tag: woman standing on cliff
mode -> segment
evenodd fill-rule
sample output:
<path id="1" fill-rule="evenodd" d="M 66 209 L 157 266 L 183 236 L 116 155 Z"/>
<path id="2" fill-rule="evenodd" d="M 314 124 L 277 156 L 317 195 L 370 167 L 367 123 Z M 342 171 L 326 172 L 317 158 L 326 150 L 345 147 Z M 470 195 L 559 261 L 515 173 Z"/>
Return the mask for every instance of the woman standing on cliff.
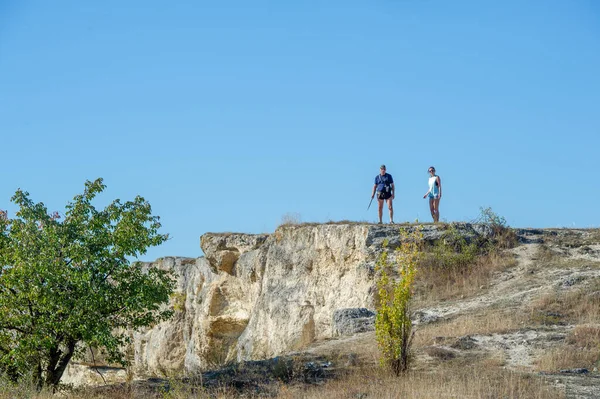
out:
<path id="1" fill-rule="evenodd" d="M 425 194 L 423 198 L 429 197 L 429 202 L 431 214 L 433 219 L 434 223 L 439 222 L 439 206 L 440 200 L 442 196 L 442 190 L 441 181 L 440 177 L 435 174 L 435 169 L 432 165 L 428 170 L 430 176 L 428 181 L 429 185 L 429 191 Z"/>

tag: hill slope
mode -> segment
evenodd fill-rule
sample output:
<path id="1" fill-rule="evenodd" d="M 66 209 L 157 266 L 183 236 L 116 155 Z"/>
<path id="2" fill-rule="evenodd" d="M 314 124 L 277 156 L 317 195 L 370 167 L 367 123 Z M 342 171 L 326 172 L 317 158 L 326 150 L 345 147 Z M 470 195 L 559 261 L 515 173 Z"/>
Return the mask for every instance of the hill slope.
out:
<path id="1" fill-rule="evenodd" d="M 264 359 L 283 355 L 305 365 L 311 359 L 320 359 L 319 373 L 337 375 L 337 381 L 347 381 L 341 375 L 375 369 L 377 353 L 372 324 L 374 305 L 374 265 L 385 239 L 393 247 L 398 245 L 398 227 L 360 224 L 332 224 L 324 225 L 284 226 L 271 235 L 209 234 L 201 237 L 206 259 L 165 258 L 157 261 L 161 267 L 172 267 L 180 273 L 180 288 L 173 301 L 178 312 L 172 321 L 135 335 L 134 368 L 135 378 L 197 374 L 225 363 Z M 518 229 L 519 244 L 514 248 L 483 258 L 467 271 L 423 270 L 416 288 L 414 307 L 415 330 L 412 390 L 420 384 L 429 389 L 436 385 L 431 381 L 470 381 L 468 376 L 456 378 L 459 370 L 486 374 L 476 380 L 489 382 L 475 391 L 465 385 L 454 397 L 477 395 L 494 384 L 510 386 L 505 379 L 514 379 L 516 389 L 526 389 L 528 376 L 537 376 L 531 392 L 541 392 L 539 397 L 600 397 L 600 375 L 597 371 L 600 359 L 600 232 L 596 230 Z M 328 384 L 323 387 L 299 388 L 303 395 L 342 397 L 353 389 L 371 396 L 387 395 L 381 390 L 386 384 L 353 386 L 351 378 L 344 387 Z M 468 241 L 485 240 L 490 233 L 487 227 L 463 224 L 452 227 Z M 84 365 L 70 368 L 71 381 L 89 383 L 100 382 Z M 425 225 L 423 229 L 425 241 L 432 245 L 442 237 L 448 225 Z M 124 379 L 124 371 L 103 368 L 105 378 Z M 249 378 L 238 372 L 229 375 L 230 379 Z M 205 373 L 205 385 L 216 374 Z M 517 391 L 517 397 L 530 397 Z M 377 373 L 368 380 L 377 381 Z"/>

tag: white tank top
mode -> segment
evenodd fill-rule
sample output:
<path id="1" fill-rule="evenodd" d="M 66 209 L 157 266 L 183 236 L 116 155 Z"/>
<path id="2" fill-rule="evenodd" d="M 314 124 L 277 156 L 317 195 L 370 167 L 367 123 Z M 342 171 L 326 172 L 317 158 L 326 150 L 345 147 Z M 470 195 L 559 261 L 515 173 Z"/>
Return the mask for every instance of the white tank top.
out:
<path id="1" fill-rule="evenodd" d="M 437 179 L 437 175 L 433 175 L 435 176 L 430 177 L 428 183 L 429 181 L 429 185 L 430 193 L 435 196 L 439 194 L 439 187 L 435 184 Z"/>

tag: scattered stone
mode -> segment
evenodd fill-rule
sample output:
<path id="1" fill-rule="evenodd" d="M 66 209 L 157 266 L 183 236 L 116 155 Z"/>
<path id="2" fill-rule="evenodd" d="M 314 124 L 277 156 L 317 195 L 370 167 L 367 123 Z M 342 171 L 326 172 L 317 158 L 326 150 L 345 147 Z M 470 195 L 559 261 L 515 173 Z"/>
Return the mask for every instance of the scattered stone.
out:
<path id="1" fill-rule="evenodd" d="M 573 369 L 566 369 L 560 370 L 560 373 L 575 374 L 585 374 L 589 373 L 589 370 L 585 368 L 575 368 Z"/>
<path id="2" fill-rule="evenodd" d="M 348 308 L 344 309 L 339 309 L 334 311 L 333 318 L 333 327 L 334 335 L 340 336 L 353 335 L 361 332 L 372 331 L 374 330 L 375 316 L 375 312 L 365 308 Z"/>
<path id="3" fill-rule="evenodd" d="M 448 349 L 441 347 L 431 346 L 425 348 L 425 352 L 430 356 L 442 360 L 449 360 L 453 359 L 457 356 L 455 352 L 449 349 Z"/>
<path id="4" fill-rule="evenodd" d="M 314 362 L 309 362 L 305 364 L 303 372 L 304 381 L 306 382 L 319 380 L 326 377 L 324 369 L 329 367 L 332 364 L 329 362 L 318 363 Z"/>
<path id="5" fill-rule="evenodd" d="M 544 241 L 542 237 L 545 231 L 538 229 L 516 229 L 515 232 L 517 234 L 518 240 L 521 243 L 529 244 L 532 243 L 543 243 Z"/>
<path id="6" fill-rule="evenodd" d="M 426 311 L 418 311 L 413 314 L 413 323 L 416 324 L 426 324 L 435 322 L 439 320 L 441 318 L 437 314 L 425 312 Z"/>
<path id="7" fill-rule="evenodd" d="M 588 254 L 590 253 L 594 253 L 595 251 L 590 247 L 586 245 L 585 245 L 579 249 L 580 251 L 580 252 Z"/>
<path id="8" fill-rule="evenodd" d="M 565 339 L 565 335 L 563 334 L 554 334 L 546 336 L 545 340 L 548 341 L 564 341 Z"/>
<path id="9" fill-rule="evenodd" d="M 451 345 L 452 348 L 463 350 L 469 350 L 474 348 L 477 347 L 477 341 L 470 336 L 465 336 L 457 339 L 456 342 Z"/>
<path id="10" fill-rule="evenodd" d="M 561 284 L 561 286 L 564 288 L 570 287 L 586 279 L 585 278 L 584 276 L 575 276 L 565 279 Z"/>

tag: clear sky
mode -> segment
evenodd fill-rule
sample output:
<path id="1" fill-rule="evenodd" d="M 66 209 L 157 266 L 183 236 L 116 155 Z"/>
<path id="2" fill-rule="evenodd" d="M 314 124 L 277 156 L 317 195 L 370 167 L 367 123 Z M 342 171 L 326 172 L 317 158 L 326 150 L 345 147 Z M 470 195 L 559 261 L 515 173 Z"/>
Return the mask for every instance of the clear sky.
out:
<path id="1" fill-rule="evenodd" d="M 172 240 L 148 252 L 142 259 L 151 260 L 161 256 L 200 256 L 199 236 L 208 231 L 272 232 L 287 213 L 298 214 L 302 221 L 356 220 L 376 221 L 376 206 L 366 212 L 375 175 L 383 162 L 396 181 L 395 221 L 430 220 L 424 194 L 427 190 L 427 167 L 434 165 L 442 179 L 444 195 L 440 207 L 442 220 L 457 221 L 476 218 L 480 206 L 490 206 L 513 226 L 554 227 L 596 227 L 600 226 L 598 156 L 600 144 L 600 2 L 593 0 L 522 0 L 480 1 L 444 0 L 162 1 L 0 0 L 0 207 L 15 213 L 9 197 L 20 187 L 53 210 L 64 211 L 64 204 L 82 190 L 84 181 L 103 177 L 108 187 L 98 205 L 115 198 L 126 200 L 140 194 L 150 202 Z"/>

